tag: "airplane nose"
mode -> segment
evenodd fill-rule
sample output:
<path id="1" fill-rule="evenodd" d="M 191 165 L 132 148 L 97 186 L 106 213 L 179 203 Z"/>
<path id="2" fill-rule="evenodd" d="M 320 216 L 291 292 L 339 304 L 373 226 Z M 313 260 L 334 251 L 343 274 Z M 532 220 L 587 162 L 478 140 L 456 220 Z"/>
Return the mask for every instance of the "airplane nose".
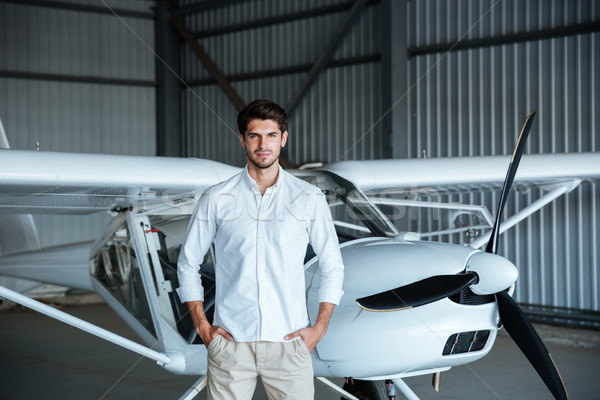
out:
<path id="1" fill-rule="evenodd" d="M 508 288 L 518 279 L 518 271 L 513 263 L 501 256 L 495 254 L 484 252 L 474 253 L 468 260 L 466 272 L 475 272 L 479 278 L 478 282 L 469 288 L 476 294 L 481 295 L 495 294 Z"/>

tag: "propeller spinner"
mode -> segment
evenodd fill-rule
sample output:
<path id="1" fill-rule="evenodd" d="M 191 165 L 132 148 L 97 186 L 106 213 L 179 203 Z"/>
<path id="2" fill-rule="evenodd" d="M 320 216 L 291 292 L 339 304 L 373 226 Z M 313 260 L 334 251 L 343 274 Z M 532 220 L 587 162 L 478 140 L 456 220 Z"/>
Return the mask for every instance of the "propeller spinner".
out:
<path id="1" fill-rule="evenodd" d="M 424 305 L 455 294 L 468 287 L 472 287 L 475 292 L 480 291 L 479 285 L 484 287 L 491 284 L 478 285 L 481 276 L 475 271 L 484 271 L 489 268 L 473 265 L 463 273 L 454 275 L 438 275 L 391 290 L 355 300 L 361 308 L 370 311 L 395 311 Z M 566 389 L 558 371 L 545 345 L 519 306 L 506 291 L 506 286 L 500 285 L 500 289 L 494 294 L 497 302 L 500 317 L 507 331 L 538 373 L 548 388 L 556 399 L 568 399 Z M 527 118 L 522 128 L 516 145 L 512 155 L 503 187 L 494 225 L 490 238 L 485 250 L 490 256 L 497 257 L 499 231 L 502 215 L 520 160 L 525 148 L 527 139 L 536 113 L 532 111 Z M 513 274 L 507 267 L 505 275 L 507 283 L 511 281 Z M 484 253 L 477 253 L 483 255 L 475 258 L 482 259 Z M 495 281 L 494 286 L 499 283 Z"/>

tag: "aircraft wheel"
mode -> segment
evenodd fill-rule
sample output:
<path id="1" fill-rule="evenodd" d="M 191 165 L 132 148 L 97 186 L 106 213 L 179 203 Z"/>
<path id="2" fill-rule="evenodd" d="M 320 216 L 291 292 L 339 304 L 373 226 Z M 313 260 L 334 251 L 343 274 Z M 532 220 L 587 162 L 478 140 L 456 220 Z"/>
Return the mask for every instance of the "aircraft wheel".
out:
<path id="1" fill-rule="evenodd" d="M 374 381 L 354 380 L 352 385 L 349 381 L 343 385 L 343 389 L 353 395 L 362 400 L 387 400 L 387 394 L 386 387 L 384 381 Z M 343 397 L 340 399 L 345 400 Z"/>

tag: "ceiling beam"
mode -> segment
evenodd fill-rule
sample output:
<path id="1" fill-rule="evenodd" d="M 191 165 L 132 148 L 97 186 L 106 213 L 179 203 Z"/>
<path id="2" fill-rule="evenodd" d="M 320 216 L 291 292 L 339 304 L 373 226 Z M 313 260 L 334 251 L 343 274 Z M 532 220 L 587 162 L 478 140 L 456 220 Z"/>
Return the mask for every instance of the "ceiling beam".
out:
<path id="1" fill-rule="evenodd" d="M 322 70 L 326 67 L 328 62 L 332 57 L 335 50 L 346 34 L 350 29 L 370 0 L 356 0 L 331 39 L 316 60 L 300 88 L 292 99 L 287 109 L 288 114 L 292 114 L 293 111 L 298 104 L 300 100 L 318 76 Z"/>
<path id="2" fill-rule="evenodd" d="M 66 10 L 92 13 L 113 15 L 115 14 L 122 17 L 130 17 L 146 19 L 154 19 L 155 16 L 153 12 L 149 11 L 141 11 L 116 8 L 105 6 L 97 6 L 64 2 L 62 1 L 34 0 L 0 0 L 0 3 L 11 3 L 26 6 L 31 6 L 49 8 L 60 10 Z"/>
<path id="3" fill-rule="evenodd" d="M 33 72 L 10 70 L 0 70 L 0 77 L 5 78 L 51 81 L 81 83 L 92 84 L 111 85 L 141 87 L 154 87 L 157 85 L 156 81 L 150 80 L 119 78 L 111 78 L 96 76 L 75 75 L 65 74 L 60 74 Z"/>
<path id="4" fill-rule="evenodd" d="M 228 25 L 204 29 L 193 34 L 197 38 L 202 38 L 227 34 L 245 30 L 256 29 L 260 27 L 270 26 L 299 20 L 323 16 L 347 11 L 352 8 L 354 1 L 348 1 L 342 3 L 332 4 L 320 6 L 304 10 L 283 14 L 260 18 Z M 379 4 L 381 0 L 369 0 L 368 6 Z"/>
<path id="5" fill-rule="evenodd" d="M 247 72 L 245 73 L 228 75 L 226 77 L 229 82 L 260 79 L 296 74 L 305 73 L 309 72 L 312 68 L 312 64 L 306 64 L 302 65 L 297 65 L 286 67 Z M 327 69 L 337 67 L 350 66 L 378 62 L 381 60 L 381 55 L 377 53 L 360 56 L 333 60 L 327 64 Z M 195 80 L 186 82 L 186 86 L 202 86 L 216 83 L 215 79 L 209 78 Z"/>
<path id="6" fill-rule="evenodd" d="M 577 35 L 591 33 L 600 31 L 600 21 L 595 21 L 589 23 L 553 28 L 542 30 L 516 33 L 512 34 L 491 37 L 438 44 L 433 45 L 412 47 L 408 49 L 408 55 L 411 57 L 422 55 L 449 52 L 475 48 L 479 48 L 524 42 L 549 39 Z"/>
<path id="7" fill-rule="evenodd" d="M 214 9 L 238 3 L 245 0 L 208 0 L 185 6 L 181 7 L 174 11 L 174 17 L 181 17 Z"/>
<path id="8" fill-rule="evenodd" d="M 183 21 L 173 18 L 171 20 L 180 34 L 190 46 L 192 50 L 198 57 L 204 65 L 206 69 L 210 72 L 232 102 L 240 112 L 246 105 L 245 103 L 237 92 L 231 85 L 219 68 L 213 61 L 193 35 L 191 31 L 187 27 Z"/>

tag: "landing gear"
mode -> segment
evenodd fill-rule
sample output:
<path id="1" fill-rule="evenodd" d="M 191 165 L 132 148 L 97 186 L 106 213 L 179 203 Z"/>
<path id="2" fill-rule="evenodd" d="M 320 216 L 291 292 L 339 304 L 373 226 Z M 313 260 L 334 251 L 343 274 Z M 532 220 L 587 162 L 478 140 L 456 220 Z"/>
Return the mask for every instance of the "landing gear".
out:
<path id="1" fill-rule="evenodd" d="M 386 387 L 384 381 L 376 381 L 350 380 L 344 384 L 343 389 L 353 395 L 362 400 L 388 400 L 387 392 Z"/>

